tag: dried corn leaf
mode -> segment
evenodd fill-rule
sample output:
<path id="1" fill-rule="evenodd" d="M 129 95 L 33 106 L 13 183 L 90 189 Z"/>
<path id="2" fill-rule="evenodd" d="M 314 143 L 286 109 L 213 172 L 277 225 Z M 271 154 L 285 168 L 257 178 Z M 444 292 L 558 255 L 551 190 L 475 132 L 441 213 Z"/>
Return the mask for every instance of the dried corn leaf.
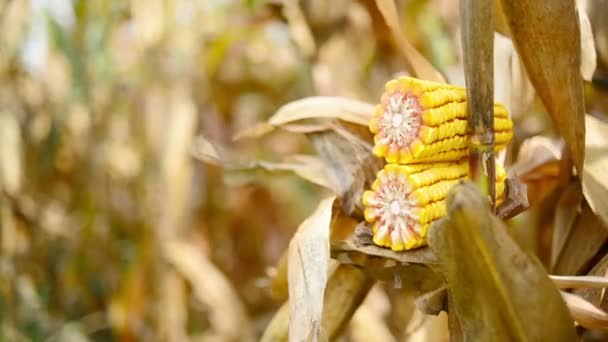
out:
<path id="1" fill-rule="evenodd" d="M 585 150 L 583 144 L 585 132 L 583 88 L 581 72 L 581 37 L 574 2 L 570 1 L 542 1 L 530 0 L 514 1 L 502 0 L 501 4 L 509 25 L 512 38 L 529 76 L 543 102 L 550 113 L 558 131 L 564 138 L 578 172 L 582 173 Z"/>
<path id="2" fill-rule="evenodd" d="M 367 294 L 374 281 L 358 268 L 351 265 L 338 265 L 331 273 L 325 292 L 325 296 L 323 308 L 322 335 L 330 340 L 335 340 L 342 331 Z M 287 302 L 277 313 L 266 329 L 260 341 L 265 342 L 276 342 L 288 340 L 288 322 L 291 318 L 288 318 L 290 305 Z M 295 340 L 298 341 L 312 339 L 313 336 L 304 336 Z"/>
<path id="3" fill-rule="evenodd" d="M 361 200 L 362 195 L 365 189 L 369 189 L 377 173 L 383 165 L 383 161 L 372 154 L 372 142 L 371 135 L 367 129 L 361 126 L 344 124 L 333 124 L 330 131 L 308 134 L 315 148 L 323 161 L 328 178 L 336 195 L 342 200 L 342 208 L 347 215 L 354 215 L 361 218 L 363 211 Z"/>
<path id="4" fill-rule="evenodd" d="M 583 174 L 583 193 L 594 213 L 598 215 L 604 223 L 608 223 L 608 179 L 606 176 L 608 173 L 608 124 L 590 115 L 586 115 L 585 119 L 588 129 L 585 141 L 586 156 L 585 161 L 585 170 Z"/>
<path id="5" fill-rule="evenodd" d="M 584 327 L 592 329 L 604 329 L 608 328 L 608 314 L 584 299 L 576 295 L 565 292 L 561 292 L 563 298 L 574 320 Z"/>
<path id="6" fill-rule="evenodd" d="M 376 0 L 376 4 L 388 26 L 390 27 L 393 37 L 393 38 L 406 60 L 409 72 L 419 78 L 432 81 L 445 82 L 445 78 L 434 68 L 431 63 L 415 49 L 407 40 L 403 34 L 397 13 L 394 0 Z"/>
<path id="7" fill-rule="evenodd" d="M 581 206 L 583 198 L 580 182 L 576 181 L 570 183 L 563 192 L 557 203 L 555 210 L 553 234 L 553 241 L 551 247 L 551 269 L 553 269 L 558 258 L 564 247 L 571 232 L 575 225 L 577 218 L 581 212 L 582 208 Z"/>
<path id="8" fill-rule="evenodd" d="M 177 270 L 192 286 L 195 297 L 208 308 L 210 322 L 216 337 L 224 339 L 252 340 L 253 333 L 243 304 L 230 282 L 195 246 L 188 242 L 167 242 L 164 251 L 169 262 L 173 264 Z"/>
<path id="9" fill-rule="evenodd" d="M 332 209 L 335 197 L 331 196 L 322 200 L 314 213 L 301 224 L 289 245 L 288 264 L 289 308 L 290 317 L 289 324 L 289 340 L 298 341 L 310 339 L 316 340 L 322 337 L 321 324 L 323 309 L 323 300 L 328 277 L 330 256 L 329 249 L 329 234 Z"/>
<path id="10" fill-rule="evenodd" d="M 328 178 L 323 161 L 319 157 L 310 155 L 291 155 L 286 157 L 281 161 L 272 161 L 260 160 L 242 161 L 231 155 L 228 149 L 222 147 L 217 144 L 212 143 L 200 135 L 196 140 L 193 149 L 193 153 L 194 157 L 206 163 L 224 167 L 227 171 L 243 173 L 252 172 L 262 170 L 274 173 L 283 172 L 291 172 L 310 182 L 321 186 L 328 189 L 332 189 L 332 184 Z"/>
<path id="11" fill-rule="evenodd" d="M 510 237 L 503 223 L 490 213 L 488 203 L 473 184 L 467 183 L 453 188 L 448 199 L 448 217 L 430 228 L 429 244 L 441 261 L 452 300 L 449 305 L 450 315 L 455 315 L 459 320 L 465 340 L 493 340 L 497 335 L 509 340 L 538 340 L 569 341 L 574 340 L 575 336 L 571 318 L 558 291 L 545 272 L 543 266 L 538 260 L 528 257 Z M 543 308 L 543 310 L 530 310 L 530 308 Z"/>
<path id="12" fill-rule="evenodd" d="M 600 250 L 605 242 L 608 238 L 608 230 L 602 222 L 591 210 L 588 204 L 585 202 L 573 228 L 567 238 L 564 245 L 555 261 L 552 273 L 559 275 L 576 275 L 588 269 L 589 264 Z"/>
<path id="13" fill-rule="evenodd" d="M 329 125 L 332 121 L 337 119 L 367 127 L 374 113 L 374 106 L 371 104 L 351 99 L 339 97 L 331 97 L 317 96 L 294 101 L 283 106 L 265 123 L 259 124 L 253 127 L 240 132 L 235 135 L 235 139 L 256 138 L 266 134 L 279 127 L 298 133 L 308 133 L 327 129 Z"/>
<path id="14" fill-rule="evenodd" d="M 576 294 L 581 296 L 588 301 L 604 310 L 608 310 L 608 298 L 606 295 L 606 290 L 597 288 L 582 288 L 574 291 Z M 604 255 L 602 259 L 588 272 L 588 277 L 600 277 L 605 280 L 608 275 L 608 255 Z"/>

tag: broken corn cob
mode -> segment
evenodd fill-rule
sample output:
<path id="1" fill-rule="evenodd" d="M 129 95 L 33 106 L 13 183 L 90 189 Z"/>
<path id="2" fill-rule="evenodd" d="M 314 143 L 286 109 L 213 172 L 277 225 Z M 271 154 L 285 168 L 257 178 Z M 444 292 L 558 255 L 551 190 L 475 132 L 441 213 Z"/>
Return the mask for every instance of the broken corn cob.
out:
<path id="1" fill-rule="evenodd" d="M 468 178 L 469 172 L 468 161 L 453 162 L 403 165 L 387 164 L 384 169 L 379 171 L 370 191 L 366 191 L 363 196 L 364 212 L 366 221 L 372 224 L 373 238 L 374 243 L 380 246 L 389 247 L 395 251 L 405 250 L 415 248 L 426 244 L 426 236 L 430 224 L 446 215 L 446 199 L 448 191 L 457 183 Z M 501 202 L 504 196 L 506 172 L 499 164 L 496 164 L 496 185 L 497 203 Z"/>
<path id="2" fill-rule="evenodd" d="M 375 146 L 373 151 L 376 156 L 385 158 L 388 163 L 397 163 L 402 164 L 458 160 L 468 154 L 466 89 L 457 86 L 420 80 L 409 77 L 403 77 L 388 82 L 380 104 L 376 108 L 376 112 L 370 123 L 369 129 L 374 135 Z M 495 102 L 494 109 L 494 122 L 496 149 L 503 149 L 512 137 L 513 124 L 504 106 Z"/>

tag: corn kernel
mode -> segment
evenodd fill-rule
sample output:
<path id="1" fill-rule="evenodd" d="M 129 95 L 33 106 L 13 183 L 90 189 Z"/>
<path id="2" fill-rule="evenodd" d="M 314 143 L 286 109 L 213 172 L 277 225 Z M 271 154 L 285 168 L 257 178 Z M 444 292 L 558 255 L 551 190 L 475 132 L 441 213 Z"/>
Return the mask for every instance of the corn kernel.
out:
<path id="1" fill-rule="evenodd" d="M 463 160 L 456 162 L 403 165 L 387 164 L 378 174 L 371 190 L 364 193 L 363 200 L 366 221 L 372 224 L 373 238 L 374 243 L 398 251 L 419 247 L 426 243 L 426 235 L 430 224 L 446 215 L 446 209 L 445 200 L 450 189 L 456 184 L 469 177 L 468 161 Z M 496 177 L 496 191 L 498 200 L 502 200 L 505 188 L 504 183 L 506 176 L 505 170 L 497 164 Z"/>
<path id="2" fill-rule="evenodd" d="M 454 160 L 465 156 L 468 143 L 467 128 L 467 113 L 466 92 L 464 88 L 452 85 L 424 81 L 409 77 L 402 77 L 386 83 L 386 91 L 382 97 L 381 104 L 377 106 L 374 117 L 370 122 L 369 127 L 374 136 L 375 147 L 373 151 L 376 156 L 385 158 L 388 163 L 413 163 Z M 512 136 L 512 123 L 504 106 L 496 102 L 494 106 L 496 146 L 503 149 Z"/>

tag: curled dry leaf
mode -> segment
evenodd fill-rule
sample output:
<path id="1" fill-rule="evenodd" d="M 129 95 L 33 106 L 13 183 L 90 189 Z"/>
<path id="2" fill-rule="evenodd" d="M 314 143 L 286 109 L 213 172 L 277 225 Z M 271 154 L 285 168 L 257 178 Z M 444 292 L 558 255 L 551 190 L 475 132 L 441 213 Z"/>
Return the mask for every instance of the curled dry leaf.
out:
<path id="1" fill-rule="evenodd" d="M 414 48 L 407 40 L 402 32 L 394 0 L 376 0 L 377 6 L 392 32 L 393 38 L 406 60 L 409 72 L 419 78 L 432 81 L 445 82 L 444 77 L 433 67 L 431 63 Z"/>
<path id="2" fill-rule="evenodd" d="M 542 136 L 535 136 L 524 141 L 520 149 L 517 160 L 510 169 L 510 173 L 527 186 L 527 196 L 531 205 L 539 203 L 550 194 L 554 191 L 558 184 L 558 177 L 560 173 L 560 162 L 562 158 L 562 152 L 563 141 Z"/>
<path id="3" fill-rule="evenodd" d="M 561 292 L 563 298 L 574 320 L 584 327 L 592 329 L 608 329 L 608 314 L 584 299 L 576 295 L 565 292 Z"/>
<path id="4" fill-rule="evenodd" d="M 214 336 L 227 340 L 238 340 L 249 341 L 253 340 L 253 330 L 247 317 L 246 311 L 235 290 L 227 279 L 196 247 L 188 242 L 168 242 L 165 246 L 164 252 L 168 260 L 184 278 L 188 280 L 193 289 L 194 295 L 208 309 L 211 326 L 215 329 Z"/>
<path id="5" fill-rule="evenodd" d="M 258 170 L 262 170 L 270 172 L 292 172 L 304 179 L 328 189 L 332 189 L 332 184 L 328 178 L 323 161 L 318 156 L 308 155 L 291 155 L 286 157 L 281 161 L 273 162 L 275 161 L 258 160 L 242 161 L 230 155 L 228 149 L 222 147 L 218 144 L 212 143 L 200 135 L 196 140 L 194 144 L 192 153 L 194 157 L 203 162 L 214 165 L 221 166 L 228 171 L 233 172 L 254 172 Z"/>
<path id="6" fill-rule="evenodd" d="M 582 181 L 584 195 L 593 211 L 601 218 L 604 223 L 608 223 L 608 179 L 606 176 L 608 173 L 608 124 L 590 115 L 586 115 L 585 119 L 588 129 L 585 141 L 586 156 L 585 161 L 585 168 Z"/>
<path id="7" fill-rule="evenodd" d="M 289 308 L 289 340 L 294 341 L 306 340 L 311 337 L 316 341 L 321 335 L 321 324 L 323 308 L 323 301 L 329 268 L 330 255 L 329 250 L 329 234 L 332 209 L 335 197 L 331 196 L 322 200 L 314 213 L 301 224 L 289 245 L 288 264 Z"/>
<path id="8" fill-rule="evenodd" d="M 390 249 L 376 246 L 371 240 L 372 231 L 366 222 L 361 222 L 357 227 L 353 235 L 349 236 L 347 240 L 331 241 L 331 252 L 333 257 L 344 263 L 356 264 L 360 266 L 365 266 L 364 262 L 368 262 L 373 259 L 364 258 L 364 256 L 375 257 L 381 258 L 383 264 L 379 267 L 392 267 L 400 264 L 405 265 L 411 264 L 434 265 L 438 264 L 438 259 L 430 248 L 426 247 L 409 250 L 401 252 L 396 252 Z"/>
<path id="9" fill-rule="evenodd" d="M 383 161 L 372 154 L 372 138 L 367 128 L 350 124 L 341 123 L 331 125 L 332 130 L 308 134 L 315 148 L 323 161 L 331 187 L 336 195 L 341 198 L 343 211 L 348 215 L 353 215 L 360 218 L 363 212 L 361 198 L 364 190 L 370 188 L 377 173 L 383 166 Z"/>
<path id="10" fill-rule="evenodd" d="M 527 194 L 527 189 L 526 185 L 513 178 L 507 178 L 505 182 L 506 183 L 505 198 L 503 202 L 496 210 L 496 215 L 500 218 L 504 220 L 514 217 L 527 209 L 529 205 Z"/>
<path id="11" fill-rule="evenodd" d="M 512 39 L 538 94 L 549 112 L 558 131 L 565 140 L 577 170 L 582 174 L 585 149 L 583 144 L 585 132 L 583 86 L 581 71 L 581 39 L 574 1 L 547 1 L 525 0 L 517 1 L 501 0 L 502 9 L 509 25 Z"/>
<path id="12" fill-rule="evenodd" d="M 558 290 L 548 277 L 541 263 L 536 259 L 525 254 L 507 233 L 505 225 L 489 212 L 489 203 L 472 183 L 466 183 L 453 187 L 447 200 L 448 216 L 431 227 L 429 234 L 429 244 L 440 260 L 446 278 L 451 299 L 448 304 L 450 314 L 458 319 L 465 340 L 491 340 L 500 335 L 509 340 L 537 340 L 570 341 L 575 339 L 572 321 Z M 544 310 L 530 310 L 531 307 L 542 307 Z"/>
<path id="13" fill-rule="evenodd" d="M 307 133 L 321 131 L 328 129 L 329 124 L 333 121 L 337 119 L 367 127 L 373 115 L 375 109 L 373 105 L 368 103 L 341 97 L 331 97 L 317 96 L 294 101 L 283 106 L 266 122 L 240 132 L 235 135 L 235 139 L 256 138 L 266 134 L 279 127 L 298 133 Z"/>

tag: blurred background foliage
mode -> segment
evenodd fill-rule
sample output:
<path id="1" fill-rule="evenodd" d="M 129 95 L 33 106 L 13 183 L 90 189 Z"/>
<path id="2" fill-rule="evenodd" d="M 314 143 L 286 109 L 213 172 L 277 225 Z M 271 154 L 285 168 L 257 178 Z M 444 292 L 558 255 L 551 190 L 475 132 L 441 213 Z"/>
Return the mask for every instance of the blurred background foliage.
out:
<path id="1" fill-rule="evenodd" d="M 244 0 L 5 0 L 0 3 L 0 222 L 1 228 L 0 297 L 1 333 L 6 341 L 45 340 L 250 340 L 258 338 L 281 302 L 271 300 L 270 278 L 298 223 L 313 211 L 321 195 L 321 189 L 291 174 L 270 174 L 257 170 L 226 172 L 220 167 L 201 163 L 193 157 L 193 148 L 202 136 L 229 148 L 235 160 L 278 160 L 277 156 L 313 151 L 306 138 L 279 131 L 252 145 L 251 141 L 233 142 L 233 134 L 268 118 L 284 103 L 311 95 L 337 95 L 376 103 L 385 82 L 405 70 L 404 60 L 390 39 L 390 33 L 373 1 L 335 0 L 280 1 Z M 397 2 L 406 38 L 454 83 L 464 84 L 458 48 L 458 1 L 412 0 Z M 538 102 L 525 108 L 530 115 L 521 118 L 522 109 L 514 112 L 517 146 L 527 137 L 550 131 L 550 120 Z M 371 293 L 378 313 L 388 311 L 386 294 Z M 606 105 L 605 98 L 591 92 L 591 107 Z M 545 213 L 542 207 L 521 219 L 534 222 Z M 366 319 L 354 319 L 352 325 L 366 325 Z M 348 336 L 356 341 L 357 329 Z"/>

